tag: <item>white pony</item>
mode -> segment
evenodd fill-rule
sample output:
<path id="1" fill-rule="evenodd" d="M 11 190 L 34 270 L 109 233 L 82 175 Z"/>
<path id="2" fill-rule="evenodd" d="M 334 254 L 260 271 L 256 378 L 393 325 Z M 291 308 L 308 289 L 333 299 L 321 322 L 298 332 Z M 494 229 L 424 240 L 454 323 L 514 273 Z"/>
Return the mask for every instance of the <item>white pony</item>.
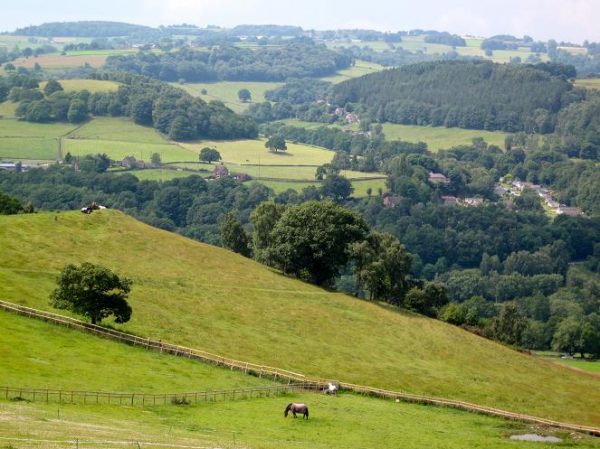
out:
<path id="1" fill-rule="evenodd" d="M 324 391 L 325 394 L 335 395 L 338 388 L 337 385 L 330 383 L 328 383 L 328 386 Z"/>

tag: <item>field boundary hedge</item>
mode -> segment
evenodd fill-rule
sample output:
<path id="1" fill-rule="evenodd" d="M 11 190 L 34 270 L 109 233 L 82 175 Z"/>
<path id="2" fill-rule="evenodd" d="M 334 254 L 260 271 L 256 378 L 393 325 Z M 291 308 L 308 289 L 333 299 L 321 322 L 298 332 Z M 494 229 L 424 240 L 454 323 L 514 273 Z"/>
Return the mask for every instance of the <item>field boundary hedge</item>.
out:
<path id="1" fill-rule="evenodd" d="M 335 383 L 340 389 L 371 396 L 401 401 L 455 408 L 475 413 L 499 417 L 506 419 L 538 424 L 573 431 L 581 432 L 600 437 L 600 428 L 556 421 L 507 411 L 460 401 L 399 392 L 344 382 L 323 379 L 309 378 L 302 374 L 278 368 L 236 360 L 203 351 L 144 338 L 80 321 L 76 319 L 15 304 L 0 300 L 0 309 L 15 313 L 24 316 L 63 325 L 107 338 L 179 356 L 224 366 L 261 377 L 265 376 L 281 382 L 287 381 L 290 388 L 297 388 L 307 391 L 322 392 L 327 386 L 329 382 Z"/>

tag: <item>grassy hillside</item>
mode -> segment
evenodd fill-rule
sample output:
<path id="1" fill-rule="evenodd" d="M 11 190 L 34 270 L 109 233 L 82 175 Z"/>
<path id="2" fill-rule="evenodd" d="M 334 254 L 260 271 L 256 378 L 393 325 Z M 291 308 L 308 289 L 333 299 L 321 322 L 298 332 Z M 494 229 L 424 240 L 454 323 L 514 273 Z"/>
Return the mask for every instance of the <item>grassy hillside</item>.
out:
<path id="1" fill-rule="evenodd" d="M 237 372 L 221 369 L 212 365 L 194 362 L 187 359 L 149 351 L 138 346 L 134 347 L 77 331 L 1 311 L 0 316 L 0 327 L 2 331 L 2 343 L 0 347 L 0 357 L 3 362 L 0 366 L 1 386 L 74 390 L 143 393 L 171 393 L 194 392 L 275 385 L 271 382 Z"/>
<path id="2" fill-rule="evenodd" d="M 0 297 L 9 301 L 49 310 L 48 296 L 55 286 L 56 275 L 66 263 L 98 262 L 134 280 L 130 300 L 134 312 L 131 322 L 118 326 L 125 331 L 211 351 L 242 360 L 275 366 L 306 374 L 397 390 L 466 400 L 481 404 L 574 423 L 600 425 L 600 379 L 554 365 L 480 338 L 449 325 L 378 304 L 357 300 L 342 294 L 330 293 L 285 277 L 254 262 L 221 249 L 202 244 L 146 226 L 116 211 L 104 210 L 87 216 L 78 212 L 54 214 L 48 213 L 0 217 L 0 239 L 3 243 L 3 256 L 0 261 Z"/>

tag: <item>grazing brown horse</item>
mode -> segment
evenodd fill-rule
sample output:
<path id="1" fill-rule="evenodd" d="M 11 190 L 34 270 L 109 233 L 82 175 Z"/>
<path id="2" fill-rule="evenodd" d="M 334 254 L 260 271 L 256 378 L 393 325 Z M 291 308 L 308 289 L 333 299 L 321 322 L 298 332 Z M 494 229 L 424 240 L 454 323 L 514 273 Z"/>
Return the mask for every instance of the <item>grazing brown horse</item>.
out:
<path id="1" fill-rule="evenodd" d="M 284 417 L 287 417 L 288 413 L 291 411 L 293 415 L 294 418 L 297 418 L 297 413 L 300 413 L 304 416 L 302 417 L 308 419 L 309 415 L 308 407 L 304 404 L 290 403 L 286 408 L 284 412 Z"/>

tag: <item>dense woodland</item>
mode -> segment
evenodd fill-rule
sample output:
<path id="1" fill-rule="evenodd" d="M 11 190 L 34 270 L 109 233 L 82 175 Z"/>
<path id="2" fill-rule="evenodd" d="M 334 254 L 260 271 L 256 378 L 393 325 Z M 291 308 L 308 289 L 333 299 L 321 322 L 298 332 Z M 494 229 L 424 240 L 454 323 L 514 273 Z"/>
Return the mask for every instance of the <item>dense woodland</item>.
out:
<path id="1" fill-rule="evenodd" d="M 224 45 L 207 50 L 183 49 L 174 52 L 159 54 L 148 52 L 143 52 L 133 55 L 109 56 L 103 68 L 108 71 L 128 71 L 166 81 L 206 82 L 219 80 L 236 81 L 284 81 L 288 78 L 317 77 L 332 75 L 338 70 L 347 68 L 354 62 L 351 58 L 330 50 L 307 39 L 294 39 L 279 47 L 252 49 Z"/>
<path id="2" fill-rule="evenodd" d="M 535 67 L 494 64 L 490 62 L 448 62 L 423 63 L 385 71 L 346 81 L 333 87 L 332 103 L 343 106 L 348 103 L 357 104 L 356 109 L 369 117 L 374 121 L 416 125 L 456 127 L 471 129 L 500 130 L 511 132 L 527 131 L 541 133 L 553 131 L 553 119 L 560 109 L 573 102 L 583 100 L 586 91 L 574 89 L 561 73 L 551 73 L 542 66 Z"/>

